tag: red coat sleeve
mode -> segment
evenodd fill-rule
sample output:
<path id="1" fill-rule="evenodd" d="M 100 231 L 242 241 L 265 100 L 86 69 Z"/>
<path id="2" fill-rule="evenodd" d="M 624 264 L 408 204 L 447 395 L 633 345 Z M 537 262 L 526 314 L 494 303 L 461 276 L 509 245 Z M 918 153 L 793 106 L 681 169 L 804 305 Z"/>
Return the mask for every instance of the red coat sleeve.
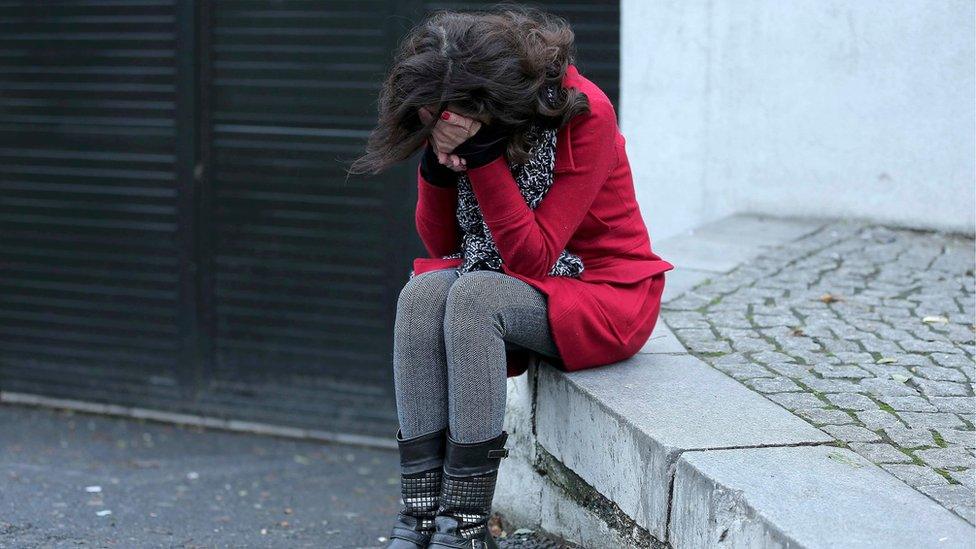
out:
<path id="1" fill-rule="evenodd" d="M 417 174 L 418 190 L 418 200 L 415 212 L 415 222 L 418 234 L 431 257 L 438 258 L 456 252 L 460 250 L 460 237 L 456 221 L 456 210 L 458 198 L 458 191 L 456 186 L 448 187 L 442 187 L 431 184 L 422 177 L 418 166 Z"/>
<path id="2" fill-rule="evenodd" d="M 483 166 L 467 170 L 475 195 L 502 259 L 510 270 L 528 277 L 540 279 L 547 275 L 586 214 L 617 161 L 615 141 L 617 129 L 616 119 L 612 106 L 604 102 L 591 102 L 589 113 L 577 116 L 572 120 L 570 129 L 572 153 L 575 164 L 571 170 L 557 172 L 552 187 L 534 211 L 527 205 L 503 157 Z"/>

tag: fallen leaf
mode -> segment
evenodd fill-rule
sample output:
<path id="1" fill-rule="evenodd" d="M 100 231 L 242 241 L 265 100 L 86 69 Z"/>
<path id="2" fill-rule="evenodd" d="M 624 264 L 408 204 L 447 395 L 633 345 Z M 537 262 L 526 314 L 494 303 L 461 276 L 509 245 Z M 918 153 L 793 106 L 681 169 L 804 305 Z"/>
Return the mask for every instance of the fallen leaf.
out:
<path id="1" fill-rule="evenodd" d="M 112 510 L 103 510 L 95 512 L 97 513 L 95 514 L 100 517 L 108 516 L 112 514 Z"/>
<path id="2" fill-rule="evenodd" d="M 842 301 L 842 298 L 829 293 L 825 293 L 818 299 L 822 302 L 828 304 L 837 302 Z"/>
<path id="3" fill-rule="evenodd" d="M 802 328 L 797 327 L 792 330 L 791 335 L 795 337 L 800 337 L 805 335 L 804 330 L 803 332 Z"/>
<path id="4" fill-rule="evenodd" d="M 948 318 L 941 316 L 925 316 L 922 320 L 923 323 L 934 324 L 932 323 L 944 324 L 949 322 Z"/>
<path id="5" fill-rule="evenodd" d="M 496 514 L 489 519 L 488 526 L 490 533 L 497 538 L 506 538 L 507 534 L 504 530 L 499 516 Z"/>
<path id="6" fill-rule="evenodd" d="M 903 383 L 907 382 L 911 377 L 904 374 L 903 374 L 896 373 L 891 375 L 891 379 L 892 379 L 898 382 Z"/>
<path id="7" fill-rule="evenodd" d="M 884 357 L 876 361 L 877 364 L 888 364 L 897 363 L 897 359 L 895 358 L 888 357 Z"/>

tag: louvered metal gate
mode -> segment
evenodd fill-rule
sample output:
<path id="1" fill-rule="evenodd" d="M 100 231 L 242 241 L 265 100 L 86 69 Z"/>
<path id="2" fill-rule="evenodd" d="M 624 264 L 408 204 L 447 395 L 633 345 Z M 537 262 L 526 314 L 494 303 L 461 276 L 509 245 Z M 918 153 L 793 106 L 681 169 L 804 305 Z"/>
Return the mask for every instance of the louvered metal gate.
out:
<path id="1" fill-rule="evenodd" d="M 25 393 L 343 432 L 389 436 L 395 421 L 389 361 L 395 297 L 406 278 L 410 258 L 423 253 L 412 226 L 415 194 L 412 163 L 376 179 L 346 178 L 339 160 L 354 158 L 373 122 L 377 86 L 398 37 L 426 9 L 484 6 L 483 2 L 303 1 L 51 0 L 0 3 L 0 375 L 0 389 L 7 393 Z M 581 2 L 543 2 L 538 4 L 568 17 L 577 32 L 581 68 L 616 100 L 618 77 L 618 4 Z"/>

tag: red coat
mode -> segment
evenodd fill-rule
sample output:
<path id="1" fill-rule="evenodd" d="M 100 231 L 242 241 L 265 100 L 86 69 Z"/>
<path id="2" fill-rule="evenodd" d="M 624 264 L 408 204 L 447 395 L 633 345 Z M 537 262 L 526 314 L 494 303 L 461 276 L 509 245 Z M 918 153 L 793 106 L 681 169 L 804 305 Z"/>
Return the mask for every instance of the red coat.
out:
<path id="1" fill-rule="evenodd" d="M 614 108 L 605 94 L 570 64 L 562 85 L 580 89 L 589 98 L 590 112 L 576 117 L 558 131 L 554 183 L 535 211 L 528 207 L 503 157 L 481 167 L 467 170 L 472 188 L 503 261 L 502 271 L 531 285 L 547 296 L 550 329 L 563 360 L 547 360 L 568 372 L 613 363 L 634 355 L 648 339 L 658 318 L 665 272 L 674 267 L 652 252 L 649 236 L 637 202 L 623 136 L 618 129 Z M 433 186 L 421 177 L 418 168 L 418 201 L 415 216 L 416 228 L 430 256 L 413 260 L 414 274 L 457 266 L 460 259 L 440 259 L 460 249 L 460 235 L 455 219 L 457 188 Z M 552 276 L 547 274 L 564 247 L 583 260 L 584 269 L 579 278 Z M 507 351 L 508 376 L 515 376 L 525 372 L 531 352 Z"/>

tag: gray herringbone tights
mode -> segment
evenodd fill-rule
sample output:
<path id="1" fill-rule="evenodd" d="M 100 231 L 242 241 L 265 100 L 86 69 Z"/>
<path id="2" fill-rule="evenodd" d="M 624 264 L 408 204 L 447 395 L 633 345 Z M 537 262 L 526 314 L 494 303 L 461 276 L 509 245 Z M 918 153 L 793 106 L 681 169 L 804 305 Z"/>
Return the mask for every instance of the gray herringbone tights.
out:
<path id="1" fill-rule="evenodd" d="M 399 294 L 394 332 L 393 363 L 398 416 L 403 438 L 409 438 L 433 432 L 449 426 L 452 438 L 460 442 L 481 442 L 496 436 L 502 432 L 506 400 L 506 349 L 525 348 L 550 356 L 559 356 L 552 340 L 547 315 L 547 303 L 544 294 L 517 278 L 494 271 L 472 271 L 458 277 L 453 268 L 422 273 L 409 280 Z"/>

